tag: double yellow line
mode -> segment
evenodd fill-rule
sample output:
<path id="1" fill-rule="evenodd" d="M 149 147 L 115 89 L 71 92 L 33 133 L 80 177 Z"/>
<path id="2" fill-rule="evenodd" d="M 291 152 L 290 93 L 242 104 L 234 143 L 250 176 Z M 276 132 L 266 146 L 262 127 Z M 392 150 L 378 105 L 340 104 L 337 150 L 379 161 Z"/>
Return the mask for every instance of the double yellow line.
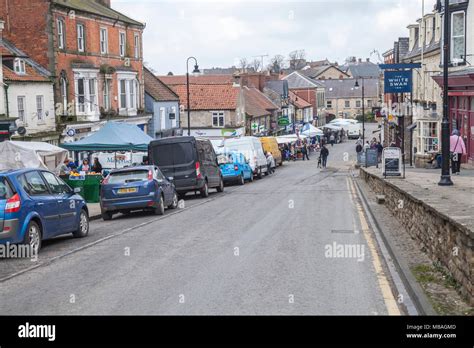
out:
<path id="1" fill-rule="evenodd" d="M 362 207 L 359 201 L 354 184 L 351 178 L 347 178 L 347 182 L 351 196 L 352 201 L 356 208 L 359 218 L 363 235 L 366 241 L 372 257 L 372 263 L 376 272 L 377 280 L 389 315 L 401 315 L 401 313 L 393 293 L 388 279 L 383 269 L 381 258 L 377 250 L 376 243 L 373 236 L 370 232 L 370 229 Z"/>

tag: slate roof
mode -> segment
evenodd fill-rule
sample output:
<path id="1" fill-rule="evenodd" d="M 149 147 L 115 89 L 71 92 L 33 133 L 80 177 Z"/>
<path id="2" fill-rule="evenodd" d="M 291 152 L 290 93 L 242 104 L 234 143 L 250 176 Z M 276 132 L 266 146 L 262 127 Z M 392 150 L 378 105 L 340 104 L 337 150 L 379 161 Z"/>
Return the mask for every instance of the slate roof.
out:
<path id="1" fill-rule="evenodd" d="M 6 39 L 2 39 L 0 42 L 0 49 L 2 53 L 3 63 L 2 61 L 3 77 L 5 81 L 30 82 L 51 82 L 50 77 L 51 75 L 49 71 L 27 56 L 28 55 L 19 49 Z M 11 59 L 18 58 L 22 58 L 25 62 L 25 67 L 26 73 L 22 75 L 16 73 L 4 64 L 6 59 L 4 58 Z"/>
<path id="2" fill-rule="evenodd" d="M 288 81 L 288 85 L 290 89 L 303 89 L 312 88 L 323 87 L 322 83 L 319 81 L 310 78 L 306 76 L 305 76 L 299 72 L 294 72 L 282 78 L 287 81 Z"/>
<path id="3" fill-rule="evenodd" d="M 64 7 L 78 11 L 81 11 L 104 17 L 115 20 L 134 25 L 141 27 L 145 27 L 144 23 L 134 20 L 127 16 L 113 9 L 108 7 L 101 4 L 95 0 L 51 0 L 54 5 Z"/>
<path id="4" fill-rule="evenodd" d="M 288 81 L 284 80 L 273 80 L 271 81 L 267 81 L 265 84 L 265 88 L 269 89 L 276 93 L 280 96 L 283 96 L 288 94 Z"/>
<path id="5" fill-rule="evenodd" d="M 339 68 L 345 72 L 349 71 L 352 77 L 356 78 L 360 77 L 373 78 L 377 78 L 381 75 L 381 71 L 378 65 L 371 62 L 365 62 L 367 61 L 359 62 L 355 62 L 347 63 Z"/>
<path id="6" fill-rule="evenodd" d="M 144 68 L 145 92 L 151 96 L 156 101 L 179 101 L 179 96 L 170 88 L 165 84 L 149 70 L 146 68 Z"/>
<path id="7" fill-rule="evenodd" d="M 252 87 L 248 87 L 244 86 L 242 90 L 244 95 L 245 109 L 246 114 L 255 117 L 271 115 L 272 111 L 278 109 L 278 106 L 274 104 L 271 100 L 256 88 Z"/>
<path id="8" fill-rule="evenodd" d="M 325 94 L 326 99 L 347 98 L 356 98 L 362 96 L 362 89 L 360 88 L 358 89 L 354 88 L 356 79 L 336 79 L 322 81 L 326 88 Z M 365 97 L 369 98 L 373 98 L 378 97 L 378 87 L 379 79 L 364 79 L 364 91 Z M 360 86 L 362 84 L 361 80 L 358 81 Z"/>

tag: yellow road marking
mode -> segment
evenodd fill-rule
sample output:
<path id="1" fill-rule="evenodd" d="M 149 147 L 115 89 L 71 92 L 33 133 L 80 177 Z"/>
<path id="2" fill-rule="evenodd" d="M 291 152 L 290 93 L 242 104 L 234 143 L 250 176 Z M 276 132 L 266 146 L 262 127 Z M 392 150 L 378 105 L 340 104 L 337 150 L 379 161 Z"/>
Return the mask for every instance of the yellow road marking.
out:
<path id="1" fill-rule="evenodd" d="M 378 283 L 389 315 L 401 315 L 397 302 L 393 294 L 388 280 L 383 270 L 382 263 L 376 248 L 376 243 L 373 237 L 370 233 L 370 230 L 361 205 L 356 198 L 356 193 L 354 185 L 351 179 L 347 178 L 348 184 L 350 188 L 352 202 L 355 204 L 358 213 L 362 231 L 365 238 L 372 257 L 372 262 L 375 269 Z"/>

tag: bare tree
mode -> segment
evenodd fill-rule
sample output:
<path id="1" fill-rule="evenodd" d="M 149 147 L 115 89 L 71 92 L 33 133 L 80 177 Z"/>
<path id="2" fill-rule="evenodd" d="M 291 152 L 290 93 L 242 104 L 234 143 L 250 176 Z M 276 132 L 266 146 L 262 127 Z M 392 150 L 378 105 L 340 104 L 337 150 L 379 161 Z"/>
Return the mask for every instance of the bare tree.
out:
<path id="1" fill-rule="evenodd" d="M 270 63 L 268 67 L 268 70 L 274 73 L 280 73 L 282 69 L 286 68 L 284 67 L 285 57 L 282 55 L 276 55 L 270 59 Z"/>
<path id="2" fill-rule="evenodd" d="M 254 69 L 255 72 L 258 72 L 260 70 L 261 64 L 261 60 L 260 60 L 256 58 L 249 64 L 249 67 Z"/>
<path id="3" fill-rule="evenodd" d="M 249 65 L 249 64 L 246 58 L 241 58 L 239 61 L 239 67 L 242 72 L 244 72 L 248 69 Z"/>
<path id="4" fill-rule="evenodd" d="M 303 68 L 306 64 L 306 54 L 305 50 L 296 50 L 289 53 L 289 60 L 290 68 L 294 70 L 298 70 Z"/>

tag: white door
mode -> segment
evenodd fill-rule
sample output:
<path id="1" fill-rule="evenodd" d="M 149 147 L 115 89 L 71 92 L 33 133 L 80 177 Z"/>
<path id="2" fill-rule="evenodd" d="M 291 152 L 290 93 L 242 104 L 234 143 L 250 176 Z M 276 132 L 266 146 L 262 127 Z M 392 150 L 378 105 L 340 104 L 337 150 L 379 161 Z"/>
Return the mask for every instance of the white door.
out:
<path id="1" fill-rule="evenodd" d="M 162 131 L 165 130 L 166 126 L 166 110 L 163 106 L 161 109 L 160 107 L 160 116 L 161 126 L 160 128 Z"/>

